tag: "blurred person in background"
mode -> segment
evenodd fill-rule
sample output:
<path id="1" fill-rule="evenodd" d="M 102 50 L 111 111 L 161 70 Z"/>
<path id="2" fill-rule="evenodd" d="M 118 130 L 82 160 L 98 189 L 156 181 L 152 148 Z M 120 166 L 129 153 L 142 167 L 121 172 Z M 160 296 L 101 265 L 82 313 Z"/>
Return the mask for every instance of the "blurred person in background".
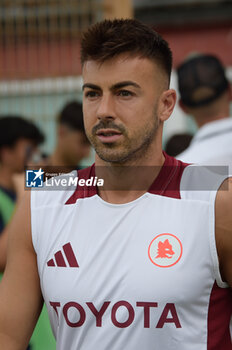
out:
<path id="1" fill-rule="evenodd" d="M 168 140 L 165 147 L 165 152 L 169 155 L 174 157 L 181 153 L 182 152 L 188 147 L 191 141 L 193 136 L 191 134 L 185 133 L 179 133 L 171 136 Z"/>
<path id="2" fill-rule="evenodd" d="M 36 150 L 38 145 L 44 141 L 44 136 L 34 124 L 18 116 L 5 116 L 0 118 L 0 234 L 10 219 L 14 208 L 17 194 L 20 197 L 24 189 L 22 184 L 18 184 L 24 182 L 18 180 L 16 175 L 23 174 L 24 168 Z M 3 267 L 1 264 L 1 270 Z"/>
<path id="3" fill-rule="evenodd" d="M 232 149 L 231 145 L 232 139 L 232 118 L 229 118 L 230 114 L 230 104 L 232 96 L 230 84 L 225 74 L 225 70 L 222 64 L 218 58 L 212 55 L 207 55 L 199 54 L 184 61 L 177 69 L 180 98 L 179 104 L 185 113 L 193 117 L 199 129 L 193 138 L 188 148 L 176 157 L 184 162 L 196 163 L 208 165 L 228 165 L 230 174 L 232 170 Z"/>
<path id="4" fill-rule="evenodd" d="M 89 156 L 90 150 L 90 144 L 85 134 L 84 126 L 82 109 L 82 105 L 75 101 L 73 101 L 66 104 L 58 116 L 57 123 L 57 143 L 54 151 L 52 155 L 46 160 L 46 164 L 56 166 L 80 168 L 80 164 L 81 160 Z"/>
<path id="5" fill-rule="evenodd" d="M 232 119 L 230 116 L 230 103 L 232 99 L 232 91 L 231 86 L 225 74 L 225 69 L 219 59 L 213 55 L 203 55 L 201 54 L 190 58 L 183 62 L 177 69 L 180 98 L 179 104 L 183 111 L 193 117 L 199 129 L 187 149 L 176 157 L 184 162 L 195 163 L 215 166 L 219 166 L 223 165 L 228 166 L 228 172 L 232 175 L 232 149 L 231 145 L 232 139 Z M 214 171 L 221 173 L 219 168 L 214 167 Z M 232 337 L 232 319 L 230 326 L 231 339 Z"/>
<path id="6" fill-rule="evenodd" d="M 8 225 L 10 221 L 17 204 L 20 200 L 24 192 L 24 170 L 26 165 L 32 160 L 33 156 L 37 151 L 37 147 L 44 141 L 44 136 L 38 128 L 31 122 L 19 116 L 10 115 L 0 117 L 0 271 L 3 272 L 6 264 L 6 256 L 8 233 Z M 53 338 L 48 320 L 48 317 L 44 309 L 41 316 L 30 343 L 27 349 L 34 350 L 51 350 L 55 348 Z M 0 273 L 0 280 L 2 276 Z"/>

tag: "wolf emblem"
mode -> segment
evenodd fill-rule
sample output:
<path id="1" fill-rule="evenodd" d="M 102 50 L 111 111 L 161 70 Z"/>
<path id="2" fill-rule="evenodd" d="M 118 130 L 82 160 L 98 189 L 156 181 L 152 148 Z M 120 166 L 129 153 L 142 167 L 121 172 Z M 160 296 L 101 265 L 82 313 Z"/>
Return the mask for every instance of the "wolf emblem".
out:
<path id="1" fill-rule="evenodd" d="M 172 248 L 172 246 L 167 238 L 163 243 L 161 240 L 158 244 L 158 249 L 157 253 L 158 253 L 156 257 L 154 258 L 169 258 L 170 260 L 175 253 Z"/>

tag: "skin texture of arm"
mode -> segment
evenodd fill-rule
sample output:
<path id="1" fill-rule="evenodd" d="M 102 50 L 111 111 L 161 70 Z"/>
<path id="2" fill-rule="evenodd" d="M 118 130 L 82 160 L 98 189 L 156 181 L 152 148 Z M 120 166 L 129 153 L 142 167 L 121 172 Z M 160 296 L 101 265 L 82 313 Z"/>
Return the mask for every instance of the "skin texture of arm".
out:
<path id="1" fill-rule="evenodd" d="M 27 346 L 43 305 L 43 301 L 41 293 L 37 268 L 36 255 L 33 248 L 31 236 L 30 221 L 30 192 L 26 193 L 17 210 L 13 219 L 9 225 L 9 240 L 7 256 L 7 263 L 4 275 L 0 285 L 0 349 L 9 350 L 25 350 Z"/>
<path id="2" fill-rule="evenodd" d="M 6 260 L 7 241 L 8 233 L 8 228 L 6 227 L 2 232 L 0 236 L 0 272 L 3 272 L 5 268 Z"/>
<path id="3" fill-rule="evenodd" d="M 220 270 L 223 280 L 229 284 L 232 289 L 232 178 L 229 178 L 222 184 L 217 194 L 215 207 L 216 213 L 216 241 L 219 259 Z"/>
<path id="4" fill-rule="evenodd" d="M 7 246 L 10 223 L 9 223 L 3 228 L 5 229 L 1 232 L 0 239 L 0 272 L 2 272 L 5 270 L 7 253 Z M 13 176 L 13 180 L 15 187 L 15 188 L 17 195 L 17 199 L 14 212 L 16 212 L 19 204 L 22 200 L 25 192 L 24 189 L 24 181 L 25 183 L 24 173 L 19 173 L 21 174 L 14 174 Z M 13 215 L 12 219 L 15 216 Z"/>

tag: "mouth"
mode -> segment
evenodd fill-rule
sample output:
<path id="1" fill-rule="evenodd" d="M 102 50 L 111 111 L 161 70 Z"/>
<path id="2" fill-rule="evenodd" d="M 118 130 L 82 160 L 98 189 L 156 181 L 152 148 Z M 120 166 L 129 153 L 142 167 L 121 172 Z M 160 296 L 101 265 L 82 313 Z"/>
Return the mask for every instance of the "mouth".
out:
<path id="1" fill-rule="evenodd" d="M 104 143 L 111 143 L 117 141 L 122 135 L 123 134 L 119 131 L 114 129 L 101 129 L 97 131 L 96 134 L 99 140 Z"/>

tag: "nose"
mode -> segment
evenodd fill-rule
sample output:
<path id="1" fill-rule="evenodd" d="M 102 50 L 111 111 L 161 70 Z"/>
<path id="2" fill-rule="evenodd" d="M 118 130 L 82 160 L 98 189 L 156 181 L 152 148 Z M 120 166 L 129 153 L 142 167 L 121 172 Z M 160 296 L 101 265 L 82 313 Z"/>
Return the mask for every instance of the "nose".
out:
<path id="1" fill-rule="evenodd" d="M 104 119 L 115 119 L 115 113 L 113 96 L 112 96 L 109 94 L 104 94 L 106 95 L 102 95 L 101 99 L 100 99 L 97 111 L 97 117 L 99 120 Z"/>

